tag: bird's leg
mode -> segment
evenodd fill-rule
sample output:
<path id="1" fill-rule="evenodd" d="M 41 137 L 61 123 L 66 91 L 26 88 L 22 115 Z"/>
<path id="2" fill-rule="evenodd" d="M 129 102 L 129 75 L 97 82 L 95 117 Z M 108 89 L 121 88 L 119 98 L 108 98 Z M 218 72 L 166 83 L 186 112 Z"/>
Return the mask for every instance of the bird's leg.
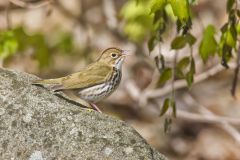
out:
<path id="1" fill-rule="evenodd" d="M 98 111 L 99 113 L 103 113 L 102 112 L 94 103 L 90 103 L 80 98 L 71 92 L 67 91 L 63 91 L 64 95 L 60 94 L 62 96 L 67 99 L 71 101 L 73 101 L 88 108 L 92 108 L 94 110 Z M 64 96 L 65 95 L 67 96 Z"/>
<path id="2" fill-rule="evenodd" d="M 98 106 L 93 103 L 90 103 L 90 104 L 94 110 L 99 111 L 97 112 L 102 113 L 102 111 L 97 107 Z"/>
<path id="3" fill-rule="evenodd" d="M 81 99 L 71 92 L 65 91 L 64 92 L 67 97 L 63 97 L 66 98 L 69 100 L 73 101 L 82 105 L 88 108 L 92 108 L 94 110 L 99 111 L 97 112 L 102 113 L 102 111 L 97 107 L 98 106 L 93 103 L 87 102 Z"/>

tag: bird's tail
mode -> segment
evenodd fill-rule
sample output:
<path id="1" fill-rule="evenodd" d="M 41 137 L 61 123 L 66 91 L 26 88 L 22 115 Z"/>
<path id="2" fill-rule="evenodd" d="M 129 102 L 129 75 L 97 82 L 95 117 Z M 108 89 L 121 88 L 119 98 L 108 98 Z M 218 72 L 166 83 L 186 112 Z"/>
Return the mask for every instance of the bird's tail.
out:
<path id="1" fill-rule="evenodd" d="M 39 80 L 33 81 L 32 85 L 33 84 L 37 84 L 41 85 L 48 84 L 57 85 L 61 84 L 61 79 L 59 78 L 55 78 L 57 79 L 49 79 Z"/>
<path id="2" fill-rule="evenodd" d="M 50 87 L 49 87 L 51 90 L 58 91 L 62 90 L 63 86 L 62 84 L 62 80 L 61 78 L 57 78 L 55 79 L 51 79 L 37 80 L 32 83 L 34 85 L 44 85 L 42 86 L 46 85 L 50 85 Z"/>

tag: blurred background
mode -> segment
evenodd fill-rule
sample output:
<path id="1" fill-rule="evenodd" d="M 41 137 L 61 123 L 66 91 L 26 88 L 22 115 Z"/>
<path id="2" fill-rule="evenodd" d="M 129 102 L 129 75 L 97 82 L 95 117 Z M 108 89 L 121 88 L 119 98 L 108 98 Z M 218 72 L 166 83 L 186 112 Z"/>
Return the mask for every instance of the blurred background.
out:
<path id="1" fill-rule="evenodd" d="M 166 64 L 171 66 L 174 59 L 174 54 L 170 47 L 170 42 L 176 34 L 174 23 L 168 22 L 172 26 L 167 29 L 164 42 L 154 48 L 150 55 L 147 47 L 152 25 L 151 16 L 148 12 L 148 5 L 137 4 L 137 0 L 0 0 L 0 66 L 27 72 L 43 78 L 54 78 L 62 76 L 78 71 L 89 63 L 94 62 L 103 50 L 109 47 L 117 47 L 131 51 L 133 56 L 127 58 L 123 67 L 123 77 L 120 87 L 108 98 L 98 104 L 104 113 L 125 121 L 136 129 L 143 138 L 152 146 L 171 159 L 176 160 L 240 160 L 240 91 L 238 86 L 235 99 L 230 94 L 234 72 L 235 63 L 231 62 L 227 70 L 219 64 L 219 58 L 213 57 L 204 65 L 198 54 L 198 48 L 193 46 L 193 53 L 195 60 L 196 69 L 195 82 L 189 90 L 184 80 L 175 80 L 175 97 L 177 112 L 175 119 L 170 112 L 160 117 L 160 111 L 164 99 L 172 94 L 172 82 L 167 82 L 163 85 L 159 85 L 159 72 L 156 65 L 156 56 L 161 51 L 165 58 Z M 219 31 L 221 26 L 227 21 L 226 6 L 226 1 L 198 0 L 192 7 L 193 16 L 191 33 L 196 37 L 197 45 L 203 34 L 204 27 L 211 23 Z M 182 57 L 189 54 L 189 50 L 183 48 L 177 56 Z M 137 15 L 140 21 L 132 21 Z"/>

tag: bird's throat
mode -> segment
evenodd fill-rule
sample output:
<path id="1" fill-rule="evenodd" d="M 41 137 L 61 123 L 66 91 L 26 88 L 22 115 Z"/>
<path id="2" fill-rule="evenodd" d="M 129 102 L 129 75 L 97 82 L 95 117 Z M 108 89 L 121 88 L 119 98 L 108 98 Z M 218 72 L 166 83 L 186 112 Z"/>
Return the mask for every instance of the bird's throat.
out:
<path id="1" fill-rule="evenodd" d="M 119 70 L 121 70 L 122 65 L 125 58 L 123 57 L 121 58 L 120 58 L 115 62 L 115 66 L 114 67 Z"/>

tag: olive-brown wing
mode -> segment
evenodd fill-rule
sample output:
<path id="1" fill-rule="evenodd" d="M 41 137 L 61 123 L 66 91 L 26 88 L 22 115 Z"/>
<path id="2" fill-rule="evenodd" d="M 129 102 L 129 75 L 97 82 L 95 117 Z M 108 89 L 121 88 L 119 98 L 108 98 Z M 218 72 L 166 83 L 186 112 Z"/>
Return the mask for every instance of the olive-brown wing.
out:
<path id="1" fill-rule="evenodd" d="M 99 63 L 95 63 L 91 65 L 90 65 L 86 68 L 76 73 L 63 77 L 61 85 L 54 89 L 59 90 L 78 89 L 88 88 L 89 87 L 106 82 L 110 77 L 111 76 L 112 68 L 112 67 L 106 64 Z"/>

